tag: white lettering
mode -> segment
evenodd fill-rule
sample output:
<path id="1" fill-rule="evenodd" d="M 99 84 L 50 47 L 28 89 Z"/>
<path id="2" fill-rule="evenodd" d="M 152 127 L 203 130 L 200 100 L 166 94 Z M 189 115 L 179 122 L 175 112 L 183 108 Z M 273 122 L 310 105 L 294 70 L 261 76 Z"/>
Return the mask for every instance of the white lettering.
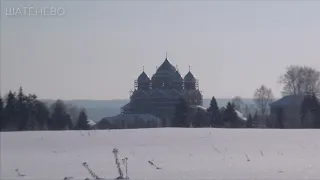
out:
<path id="1" fill-rule="evenodd" d="M 16 15 L 18 15 L 22 16 L 21 9 L 19 8 L 17 8 L 15 14 Z"/>
<path id="2" fill-rule="evenodd" d="M 29 11 L 28 15 L 30 16 L 34 16 L 37 15 L 37 9 L 33 7 L 29 7 Z"/>
<path id="3" fill-rule="evenodd" d="M 46 16 L 50 15 L 48 11 L 49 8 L 47 7 L 45 7 L 41 10 L 43 10 L 42 13 L 42 15 Z"/>
<path id="4" fill-rule="evenodd" d="M 13 16 L 14 14 L 14 8 L 6 8 L 5 15 L 8 16 Z"/>
<path id="5" fill-rule="evenodd" d="M 23 14 L 26 15 L 27 13 L 27 11 L 28 7 L 22 7 L 23 11 Z"/>
<path id="6" fill-rule="evenodd" d="M 23 6 L 25 7 L 11 8 L 6 8 L 5 11 L 5 15 L 8 16 L 58 16 L 56 15 L 60 16 L 65 15 L 65 9 L 62 7 L 51 7 L 49 6 L 45 7 L 41 7 Z"/>
<path id="7" fill-rule="evenodd" d="M 53 16 L 57 14 L 56 8 L 54 7 L 50 7 L 50 13 L 51 11 L 50 15 Z"/>
<path id="8" fill-rule="evenodd" d="M 65 14 L 65 9 L 61 7 L 60 6 L 57 10 L 57 14 L 61 16 Z"/>

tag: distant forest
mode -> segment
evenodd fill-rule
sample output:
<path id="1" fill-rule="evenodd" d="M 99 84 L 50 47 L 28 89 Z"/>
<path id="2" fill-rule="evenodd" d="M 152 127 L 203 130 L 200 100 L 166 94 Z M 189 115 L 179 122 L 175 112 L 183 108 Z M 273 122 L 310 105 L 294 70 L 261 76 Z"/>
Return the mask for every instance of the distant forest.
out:
<path id="1" fill-rule="evenodd" d="M 88 118 L 86 114 L 85 109 L 79 109 L 73 106 L 67 105 L 61 100 L 57 100 L 50 105 L 49 105 L 44 102 L 39 100 L 35 94 L 25 95 L 21 86 L 17 92 L 9 91 L 6 97 L 0 97 L 0 129 L 4 131 L 12 131 L 19 130 L 17 131 L 32 130 L 59 130 L 82 129 L 90 129 L 88 122 Z"/>

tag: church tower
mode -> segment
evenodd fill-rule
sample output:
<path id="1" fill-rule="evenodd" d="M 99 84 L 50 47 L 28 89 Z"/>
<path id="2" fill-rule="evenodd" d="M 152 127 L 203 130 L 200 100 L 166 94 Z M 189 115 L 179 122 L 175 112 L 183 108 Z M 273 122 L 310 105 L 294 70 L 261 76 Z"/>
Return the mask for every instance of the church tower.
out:
<path id="1" fill-rule="evenodd" d="M 136 86 L 138 90 L 145 90 L 145 91 L 150 89 L 150 79 L 144 71 L 144 67 L 143 70 L 143 71 L 139 76 L 137 80 L 137 84 Z"/>
<path id="2" fill-rule="evenodd" d="M 184 89 L 187 90 L 196 90 L 197 88 L 197 81 L 193 74 L 192 74 L 190 70 L 190 65 L 189 68 L 189 72 L 185 75 L 184 80 Z"/>

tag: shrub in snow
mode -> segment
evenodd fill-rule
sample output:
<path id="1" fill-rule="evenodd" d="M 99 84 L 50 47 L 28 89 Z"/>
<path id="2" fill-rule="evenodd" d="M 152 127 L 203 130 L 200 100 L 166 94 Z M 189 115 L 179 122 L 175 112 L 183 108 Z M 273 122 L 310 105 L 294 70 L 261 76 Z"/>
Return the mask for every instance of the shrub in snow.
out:
<path id="1" fill-rule="evenodd" d="M 112 152 L 113 152 L 115 159 L 115 163 L 118 170 L 119 175 L 120 176 L 115 179 L 124 179 L 123 174 L 121 167 L 121 165 L 119 161 L 118 155 L 118 151 L 119 152 L 117 148 L 114 148 Z"/>
<path id="2" fill-rule="evenodd" d="M 19 169 L 17 168 L 15 171 L 17 172 L 18 176 L 25 176 L 25 175 L 20 173 Z"/>
<path id="3" fill-rule="evenodd" d="M 88 171 L 93 178 L 98 179 L 102 179 L 100 178 L 91 170 L 86 162 L 84 162 L 83 165 Z"/>
<path id="4" fill-rule="evenodd" d="M 128 159 L 126 156 L 123 160 L 122 158 L 122 161 L 125 167 L 126 177 L 126 179 L 129 179 L 128 174 L 128 165 L 127 167 L 128 163 Z"/>

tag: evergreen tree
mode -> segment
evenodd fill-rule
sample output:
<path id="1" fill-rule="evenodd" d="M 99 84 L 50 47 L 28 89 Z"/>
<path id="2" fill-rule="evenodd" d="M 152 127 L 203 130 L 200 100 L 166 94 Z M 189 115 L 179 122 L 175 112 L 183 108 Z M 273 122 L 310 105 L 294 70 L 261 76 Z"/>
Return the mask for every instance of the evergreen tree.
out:
<path id="1" fill-rule="evenodd" d="M 232 102 L 228 102 L 225 112 L 225 117 L 231 128 L 236 128 L 237 126 L 238 121 L 238 117 L 233 105 L 230 103 Z"/>
<path id="2" fill-rule="evenodd" d="M 18 96 L 15 92 L 9 91 L 9 92 L 5 99 L 5 104 L 0 96 L 0 129 L 5 130 L 34 130 L 43 129 L 47 126 L 49 117 L 49 110 L 45 104 L 37 99 L 37 96 L 34 94 L 25 95 L 21 86 L 19 89 Z M 66 122 L 67 126 L 72 128 L 72 122 L 67 121 L 69 120 L 67 116 L 62 120 Z"/>
<path id="3" fill-rule="evenodd" d="M 65 118 L 66 124 L 65 126 L 64 129 L 69 130 L 70 130 L 74 129 L 71 116 L 67 113 L 66 116 L 66 120 Z"/>
<path id="4" fill-rule="evenodd" d="M 205 118 L 203 114 L 204 113 L 201 113 L 200 109 L 198 109 L 194 120 L 192 124 L 194 128 L 195 127 L 203 127 L 207 126 L 207 123 L 205 122 Z"/>
<path id="5" fill-rule="evenodd" d="M 6 98 L 6 105 L 4 109 L 4 115 L 3 113 L 4 119 L 3 124 L 3 128 L 13 129 L 17 129 L 16 128 L 18 124 L 17 120 L 16 103 L 16 94 L 11 91 L 10 90 Z"/>
<path id="6" fill-rule="evenodd" d="M 26 97 L 27 108 L 28 114 L 27 125 L 27 129 L 32 130 L 37 130 L 39 129 L 39 125 L 36 118 L 37 114 L 36 103 L 37 99 L 36 101 L 37 96 L 34 94 L 28 94 L 30 95 Z"/>
<path id="7" fill-rule="evenodd" d="M 4 129 L 4 114 L 3 116 L 4 112 L 4 105 L 1 95 L 0 97 L 0 130 Z"/>
<path id="8" fill-rule="evenodd" d="M 187 121 L 188 106 L 188 102 L 184 99 L 186 98 L 180 97 L 178 100 L 178 102 L 175 107 L 174 117 L 173 122 L 173 126 L 176 127 L 188 127 L 189 125 L 189 123 L 185 121 Z"/>
<path id="9" fill-rule="evenodd" d="M 28 97 L 27 97 L 24 95 L 22 87 L 20 87 L 19 90 L 19 92 L 17 96 L 16 106 L 16 110 L 18 122 L 18 130 L 25 130 L 27 129 L 28 121 L 30 117 L 28 116 L 30 115 L 28 109 Z"/>
<path id="10" fill-rule="evenodd" d="M 216 125 L 214 124 L 220 124 L 218 123 L 219 119 L 219 108 L 216 100 L 214 96 L 213 96 L 211 100 L 209 108 L 208 107 L 207 111 L 209 114 L 210 120 L 210 124 L 212 127 Z"/>
<path id="11" fill-rule="evenodd" d="M 88 123 L 88 118 L 84 109 L 80 112 L 76 127 L 76 129 L 83 130 L 89 130 L 90 128 L 89 124 Z"/>
<path id="12" fill-rule="evenodd" d="M 35 107 L 37 114 L 36 112 L 36 117 L 35 117 L 40 129 L 46 129 L 48 124 L 47 124 L 49 120 L 49 115 L 50 115 L 48 107 L 42 102 L 38 100 L 37 99 L 35 103 Z"/>
<path id="13" fill-rule="evenodd" d="M 50 130 L 56 130 L 56 122 L 55 124 L 53 117 L 52 119 L 52 114 L 50 114 L 47 122 L 47 129 Z"/>
<path id="14" fill-rule="evenodd" d="M 71 118 L 70 117 L 67 113 L 65 104 L 64 103 L 62 100 L 57 100 L 52 106 L 52 112 L 49 124 L 50 125 L 50 129 L 55 130 L 62 130 L 68 128 L 70 125 Z"/>
<path id="15" fill-rule="evenodd" d="M 225 124 L 227 121 L 225 116 L 225 112 L 226 108 L 225 107 L 221 107 L 220 109 L 219 107 L 218 114 L 218 115 L 215 119 L 214 127 L 224 127 L 227 125 Z"/>
<path id="16" fill-rule="evenodd" d="M 252 127 L 253 119 L 251 115 L 252 114 L 249 114 L 246 124 L 247 129 L 248 128 L 252 128 L 253 126 Z"/>

